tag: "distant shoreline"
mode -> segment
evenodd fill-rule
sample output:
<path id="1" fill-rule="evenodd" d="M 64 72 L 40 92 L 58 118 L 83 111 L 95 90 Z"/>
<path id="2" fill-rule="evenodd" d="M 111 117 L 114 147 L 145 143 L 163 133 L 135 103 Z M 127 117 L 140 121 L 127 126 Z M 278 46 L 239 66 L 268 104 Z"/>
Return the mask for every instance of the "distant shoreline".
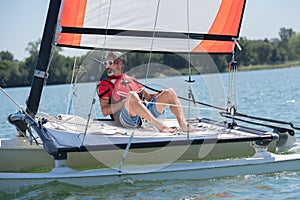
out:
<path id="1" fill-rule="evenodd" d="M 288 62 L 279 64 L 267 65 L 269 64 L 261 65 L 257 65 L 243 66 L 239 66 L 238 69 L 239 72 L 246 71 L 262 70 L 273 69 L 285 68 L 300 67 L 300 61 L 294 61 L 292 62 Z M 161 73 L 149 74 L 148 77 L 149 78 L 167 77 L 172 76 L 178 76 L 178 72 L 182 75 L 188 75 L 188 72 L 186 68 L 184 69 L 178 70 L 175 74 L 173 70 L 167 70 L 159 72 Z M 191 75 L 205 74 L 211 74 L 209 73 L 202 73 L 198 71 L 192 70 L 191 73 Z M 131 74 L 138 79 L 145 78 L 144 76 L 142 77 L 141 77 L 137 74 Z M 30 85 L 25 85 L 23 86 L 17 86 L 20 87 L 30 87 Z M 225 71 L 218 73 L 226 73 L 228 72 L 227 68 Z M 48 84 L 48 86 L 51 85 L 60 85 L 58 84 Z M 12 87 L 2 87 L 5 88 L 14 88 Z M 70 83 L 65 83 L 68 84 Z"/>
<path id="2" fill-rule="evenodd" d="M 287 62 L 279 64 L 268 64 L 256 65 L 244 66 L 240 66 L 238 67 L 238 71 L 246 71 L 263 70 L 272 69 L 287 68 L 296 67 L 300 67 L 300 61 L 295 61 L 291 62 Z M 182 75 L 186 75 L 188 74 L 188 70 L 186 68 L 184 69 L 178 70 Z M 209 74 L 210 73 L 205 73 L 197 71 L 196 71 L 193 69 L 192 68 L 191 75 L 201 74 L 201 73 L 205 74 Z M 223 72 L 219 72 L 222 73 L 227 73 L 228 71 L 227 67 Z M 162 77 L 166 76 L 165 73 L 161 73 L 160 77 Z M 171 73 L 169 72 L 166 74 L 171 75 Z"/>
<path id="3" fill-rule="evenodd" d="M 269 69 L 284 68 L 295 67 L 299 67 L 300 65 L 300 61 L 296 61 L 292 62 L 288 62 L 280 64 L 276 64 L 270 65 L 266 64 L 264 65 L 256 65 L 244 66 L 240 66 L 238 69 L 238 71 L 243 71 L 260 70 Z M 224 71 L 227 72 L 227 71 L 228 70 Z"/>

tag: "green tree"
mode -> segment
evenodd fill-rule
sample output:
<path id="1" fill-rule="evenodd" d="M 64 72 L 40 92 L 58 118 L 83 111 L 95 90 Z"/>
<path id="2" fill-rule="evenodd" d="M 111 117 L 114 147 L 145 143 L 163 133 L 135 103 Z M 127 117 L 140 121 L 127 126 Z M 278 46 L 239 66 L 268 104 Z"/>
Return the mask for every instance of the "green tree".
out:
<path id="1" fill-rule="evenodd" d="M 6 60 L 13 61 L 14 58 L 13 54 L 8 51 L 1 51 L 0 54 L 0 60 Z"/>
<path id="2" fill-rule="evenodd" d="M 16 59 L 15 61 L 14 58 L 13 54 L 8 51 L 1 51 L 0 54 L 0 86 L 3 87 L 13 87 L 22 86 L 23 82 L 22 84 L 23 71 L 21 70 L 20 69 L 20 61 L 19 63 Z"/>
<path id="3" fill-rule="evenodd" d="M 293 36 L 289 39 L 288 44 L 289 53 L 288 54 L 290 59 L 293 60 L 300 60 L 300 34 L 295 35 L 291 35 Z"/>
<path id="4" fill-rule="evenodd" d="M 289 41 L 292 36 L 296 34 L 293 30 L 294 29 L 281 28 L 279 32 L 279 35 L 281 40 L 278 46 L 278 47 L 284 49 L 281 51 L 285 50 L 284 54 L 286 55 L 286 59 L 288 60 L 290 59 L 289 56 L 288 51 L 289 53 L 288 45 Z"/>
<path id="5" fill-rule="evenodd" d="M 17 62 L 10 60 L 0 60 L 0 86 L 3 87 L 13 87 L 22 86 L 22 83 L 20 82 L 21 76 L 22 78 L 22 73 L 20 73 L 19 68 L 18 62 Z"/>
<path id="6" fill-rule="evenodd" d="M 26 76 L 25 73 L 23 78 L 24 80 L 24 85 L 30 85 L 33 75 L 34 71 L 37 61 L 39 50 L 39 48 L 41 41 L 40 39 L 35 42 L 30 42 L 26 48 L 26 51 L 30 54 L 29 57 L 25 58 L 25 60 L 21 65 L 22 70 L 26 71 L 27 72 Z"/>
<path id="7" fill-rule="evenodd" d="M 288 42 L 291 37 L 296 34 L 293 30 L 294 29 L 289 28 L 291 29 L 284 28 L 280 28 L 279 35 L 282 42 Z"/>
<path id="8" fill-rule="evenodd" d="M 51 64 L 49 70 L 49 77 L 47 81 L 48 84 L 59 84 L 70 83 L 71 80 L 72 70 L 74 62 L 75 59 L 70 57 L 66 57 L 62 55 L 59 54 L 60 51 L 55 51 L 53 56 Z"/>
<path id="9" fill-rule="evenodd" d="M 256 64 L 257 59 L 258 61 L 257 55 L 255 51 L 255 43 L 258 41 L 251 41 L 247 40 L 247 38 L 243 37 L 245 38 L 241 38 L 241 39 L 239 42 L 240 46 L 241 44 L 242 49 L 241 51 L 237 50 L 236 51 L 236 59 L 239 61 L 240 65 L 245 66 L 252 65 Z"/>
<path id="10" fill-rule="evenodd" d="M 265 40 L 261 41 L 257 41 L 256 45 L 255 43 L 254 52 L 255 52 L 257 56 L 256 57 L 257 59 L 256 64 L 269 64 L 270 62 L 271 54 L 272 50 L 272 46 L 266 38 Z"/>

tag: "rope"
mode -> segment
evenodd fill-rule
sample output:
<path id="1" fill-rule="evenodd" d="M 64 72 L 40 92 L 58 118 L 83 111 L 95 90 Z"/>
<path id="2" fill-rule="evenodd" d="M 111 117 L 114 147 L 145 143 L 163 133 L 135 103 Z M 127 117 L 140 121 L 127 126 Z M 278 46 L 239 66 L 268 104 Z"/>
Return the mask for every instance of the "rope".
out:
<path id="1" fill-rule="evenodd" d="M 0 91 L 6 96 L 10 99 L 10 101 L 14 103 L 24 114 L 25 112 L 25 115 L 29 118 L 34 122 L 35 122 L 35 119 L 24 109 L 22 108 L 24 107 L 20 107 L 22 106 L 18 104 L 2 87 L 0 87 Z"/>
<path id="2" fill-rule="evenodd" d="M 247 115 L 242 113 L 236 112 L 235 115 L 247 118 L 255 119 L 257 120 L 264 121 L 281 124 L 290 125 L 291 127 L 292 128 L 296 130 L 300 130 L 300 127 L 299 127 L 295 125 L 291 122 L 289 122 L 278 120 L 271 119 L 259 117 Z M 212 105 L 201 102 L 196 100 L 194 101 L 190 99 L 178 96 L 176 97 L 178 98 L 186 101 L 190 101 L 195 103 L 196 104 L 202 105 L 208 107 L 216 109 L 216 110 L 225 111 L 225 112 L 220 112 L 221 116 L 222 114 L 223 113 L 228 113 L 226 109 Z M 160 92 L 160 90 L 155 89 L 151 87 L 145 85 L 141 83 L 136 80 L 135 81 L 140 84 L 146 88 L 156 92 Z"/>
<path id="3" fill-rule="evenodd" d="M 211 110 L 213 109 L 204 108 L 200 108 L 195 106 L 195 107 L 187 105 L 187 106 L 182 105 L 178 105 L 167 103 L 150 102 L 147 102 L 147 104 L 163 105 L 167 106 L 180 107 L 189 109 L 190 108 L 194 110 L 196 109 L 201 110 Z"/>
<path id="4" fill-rule="evenodd" d="M 179 96 L 177 96 L 177 98 L 183 100 L 187 101 L 192 102 L 195 104 L 197 104 L 212 108 L 223 111 L 226 111 L 226 109 L 216 106 L 208 104 L 195 100 Z M 139 82 L 140 81 L 135 80 L 133 80 L 137 83 L 150 90 L 157 92 L 161 92 L 161 91 L 146 85 Z"/>
<path id="5" fill-rule="evenodd" d="M 233 86 L 234 88 L 234 107 L 237 108 L 237 80 L 238 64 L 234 61 L 232 61 L 234 66 L 234 70 L 233 72 L 234 78 L 233 76 L 234 82 Z"/>
<path id="6" fill-rule="evenodd" d="M 228 96 L 227 103 L 227 107 L 230 108 L 232 104 L 231 93 L 232 95 L 231 85 L 232 87 L 232 81 L 231 83 L 232 79 L 232 72 L 231 67 L 229 62 L 228 67 L 229 71 L 228 76 Z"/>
<path id="7" fill-rule="evenodd" d="M 26 115 L 32 122 L 32 123 L 36 123 L 35 119 L 25 110 L 27 109 L 23 109 L 23 107 L 14 100 L 13 97 L 12 97 L 1 87 L 0 86 L 0 91 L 14 104 L 20 109 L 20 111 Z M 28 130 L 30 136 L 34 138 L 36 144 L 39 144 L 35 137 L 33 136 L 31 131 L 29 127 L 27 125 L 27 129 L 25 130 Z M 16 126 L 16 127 L 18 130 L 20 132 L 25 136 L 23 132 Z"/>
<path id="8" fill-rule="evenodd" d="M 228 118 L 234 118 L 235 120 L 243 122 L 252 124 L 266 127 L 276 129 L 282 127 L 278 127 L 273 125 L 268 124 L 264 124 L 256 122 L 246 120 L 239 118 L 235 117 L 238 116 L 245 117 L 245 118 L 247 117 L 242 114 L 240 115 L 233 116 L 228 113 L 224 112 L 220 112 L 221 116 Z M 295 127 L 291 122 L 287 122 L 276 120 L 272 120 L 264 118 L 255 117 L 251 116 L 247 116 L 248 118 L 253 119 L 259 120 L 262 121 L 266 121 L 274 123 L 289 125 L 294 129 L 299 130 L 300 130 L 300 128 L 299 127 Z"/>
<path id="9" fill-rule="evenodd" d="M 271 119 L 259 117 L 247 115 L 242 113 L 238 113 L 237 111 L 236 116 L 240 116 L 243 117 L 257 120 L 262 121 L 270 122 L 272 123 L 283 124 L 291 126 L 291 128 L 298 130 L 300 130 L 300 127 L 296 126 L 291 122 L 289 122 L 278 120 Z"/>

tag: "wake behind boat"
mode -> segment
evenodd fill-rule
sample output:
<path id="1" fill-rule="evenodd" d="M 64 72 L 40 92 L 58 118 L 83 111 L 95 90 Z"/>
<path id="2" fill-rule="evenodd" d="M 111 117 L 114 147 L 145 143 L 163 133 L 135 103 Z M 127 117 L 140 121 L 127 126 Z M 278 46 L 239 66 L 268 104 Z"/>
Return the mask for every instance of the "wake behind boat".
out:
<path id="1" fill-rule="evenodd" d="M 19 108 L 19 112 L 8 117 L 9 121 L 17 127 L 18 131 L 26 136 L 2 141 L 0 150 L 1 164 L 0 182 L 3 189 L 14 188 L 56 180 L 81 185 L 106 184 L 126 179 L 141 180 L 201 179 L 250 174 L 258 174 L 300 169 L 300 154 L 285 155 L 295 144 L 295 130 L 300 130 L 293 123 L 238 113 L 235 103 L 236 93 L 236 74 L 238 66 L 234 56 L 235 47 L 239 46 L 237 42 L 245 4 L 244 0 L 234 1 L 230 0 L 216 1 L 162 1 L 134 3 L 130 1 L 98 1 L 94 0 L 78 1 L 73 0 L 57 1 L 52 0 L 50 4 L 39 54 L 26 109 L 21 108 L 6 92 L 2 90 Z M 157 90 L 147 84 L 148 76 L 153 68 L 160 72 L 164 68 L 160 65 L 151 65 L 151 53 L 165 53 L 184 54 L 188 62 L 187 97 L 178 96 L 179 99 L 186 102 L 185 110 L 188 124 L 194 131 L 181 132 L 178 122 L 168 116 L 160 120 L 167 126 L 178 130 L 173 133 L 161 133 L 145 120 L 140 127 L 122 128 L 115 125 L 113 120 L 94 118 L 96 111 L 96 87 L 83 87 L 87 85 L 79 82 L 81 76 L 78 72 L 82 70 L 88 81 L 101 79 L 105 70 L 99 66 L 103 61 L 105 51 L 113 50 L 126 52 L 129 57 L 131 52 L 149 53 L 149 63 L 141 70 L 146 76 L 143 86 L 149 90 Z M 38 117 L 39 103 L 50 63 L 51 51 L 53 46 L 67 47 L 93 50 L 74 72 L 68 110 L 74 111 L 56 116 Z M 213 63 L 209 54 L 232 54 L 232 59 L 229 63 L 229 85 L 226 108 L 201 102 L 196 99 L 191 86 L 195 82 L 191 73 L 192 67 L 196 68 L 202 62 L 195 61 L 193 55 L 198 54 L 207 55 L 209 62 Z M 192 110 L 200 111 L 190 105 L 205 106 L 217 113 L 206 118 L 198 116 L 191 117 Z M 50 173 L 15 173 L 6 171 L 19 171 L 50 166 L 54 167 Z M 210 90 L 210 95 L 225 99 L 217 87 L 217 81 L 205 81 Z M 100 166 L 106 168 L 77 171 L 67 167 L 81 167 L 96 168 Z M 83 89 L 81 97 L 77 98 L 79 88 Z M 36 144 L 24 143 L 24 139 Z M 137 73 L 139 67 L 132 70 Z M 212 64 L 211 71 L 216 70 Z M 176 6 L 169 8 L 171 3 Z M 199 13 L 205 14 L 200 18 Z"/>

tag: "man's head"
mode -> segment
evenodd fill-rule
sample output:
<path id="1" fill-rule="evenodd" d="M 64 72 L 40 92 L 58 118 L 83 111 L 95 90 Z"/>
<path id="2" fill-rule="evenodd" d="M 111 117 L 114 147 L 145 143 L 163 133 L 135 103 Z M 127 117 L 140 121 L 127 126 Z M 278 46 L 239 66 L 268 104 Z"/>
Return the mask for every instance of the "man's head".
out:
<path id="1" fill-rule="evenodd" d="M 125 63 L 125 57 L 123 53 L 118 51 L 108 51 L 107 53 L 106 51 L 105 59 L 106 61 L 109 57 L 110 58 L 112 59 L 121 62 L 119 61 L 123 62 L 124 65 Z"/>
<path id="2" fill-rule="evenodd" d="M 113 76 L 113 75 L 117 76 L 122 74 L 122 68 L 125 63 L 125 58 L 123 53 L 122 52 L 114 51 L 110 51 L 106 53 L 105 58 L 104 64 L 107 70 L 108 77 L 109 76 Z"/>

